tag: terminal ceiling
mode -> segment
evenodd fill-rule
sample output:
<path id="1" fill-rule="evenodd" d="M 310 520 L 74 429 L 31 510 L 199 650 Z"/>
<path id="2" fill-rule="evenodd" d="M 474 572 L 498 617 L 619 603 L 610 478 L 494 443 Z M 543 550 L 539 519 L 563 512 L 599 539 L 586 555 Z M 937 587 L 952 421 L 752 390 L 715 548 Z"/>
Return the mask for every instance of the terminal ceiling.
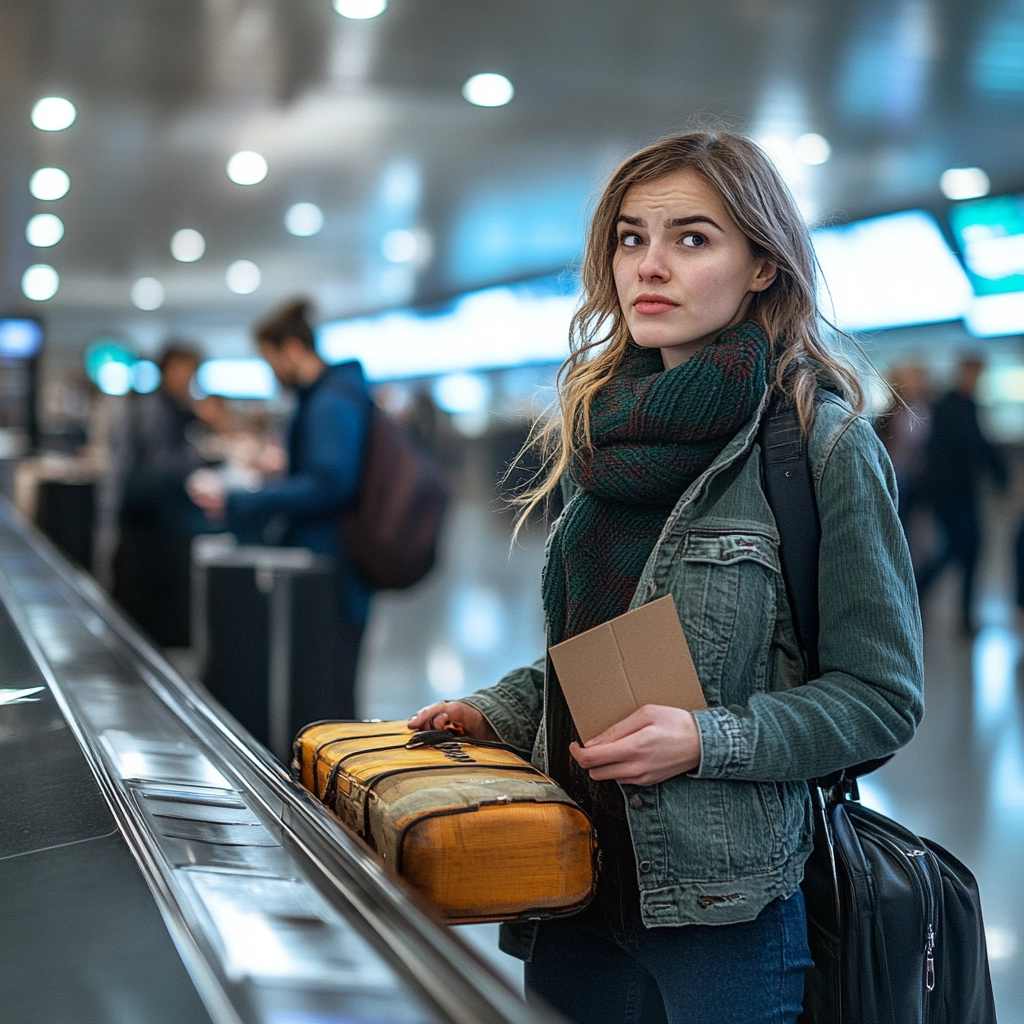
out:
<path id="1" fill-rule="evenodd" d="M 700 116 L 777 140 L 817 131 L 832 144 L 830 162 L 798 171 L 801 200 L 811 220 L 828 223 L 913 207 L 944 210 L 938 177 L 946 167 L 981 166 L 992 179 L 993 192 L 1024 190 L 1024 7 L 1019 0 L 704 0 L 392 0 L 384 15 L 370 21 L 345 20 L 324 0 L 5 0 L 0 7 L 0 186 L 2 190 L 0 300 L 4 310 L 43 314 L 64 341 L 81 342 L 100 329 L 154 337 L 165 330 L 242 327 L 275 300 L 300 291 L 314 296 L 325 318 L 451 295 L 475 286 L 557 270 L 577 256 L 588 201 L 604 175 L 629 151 Z M 492 109 L 473 107 L 460 94 L 464 80 L 483 70 L 507 75 L 517 91 L 510 105 Z M 64 132 L 41 133 L 28 120 L 35 99 L 56 93 L 74 101 L 79 118 Z M 44 259 L 59 270 L 62 288 L 50 302 L 35 305 L 20 295 L 24 267 Z M 417 229 L 429 241 L 417 265 L 390 265 L 381 252 L 382 237 L 394 229 Z M 261 151 L 271 168 L 263 183 L 243 188 L 227 180 L 225 161 L 241 148 Z M 49 205 L 31 198 L 27 184 L 33 169 L 62 166 L 73 178 L 69 195 Z M 284 210 L 298 201 L 314 202 L 325 211 L 324 230 L 311 238 L 292 237 L 283 228 Z M 59 213 L 67 233 L 53 249 L 36 250 L 24 239 L 27 219 L 41 210 Z M 249 296 L 234 296 L 224 285 L 224 268 L 242 257 L 260 266 L 263 284 Z M 175 263 L 168 246 L 173 231 L 193 227 L 207 238 L 206 255 L 194 264 Z M 130 305 L 131 284 L 142 275 L 159 278 L 167 299 L 157 312 L 141 313 Z"/>

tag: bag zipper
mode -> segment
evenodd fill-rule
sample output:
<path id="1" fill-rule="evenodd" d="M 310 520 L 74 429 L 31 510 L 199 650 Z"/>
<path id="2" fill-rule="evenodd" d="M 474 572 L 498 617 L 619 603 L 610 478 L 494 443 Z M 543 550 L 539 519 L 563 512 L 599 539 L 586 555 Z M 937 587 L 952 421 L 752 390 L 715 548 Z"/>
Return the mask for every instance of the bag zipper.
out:
<path id="1" fill-rule="evenodd" d="M 923 978 L 923 1019 L 926 1023 L 929 1019 L 928 1012 L 929 997 L 936 987 L 935 952 L 938 939 L 934 888 L 931 875 L 924 863 L 924 859 L 929 856 L 926 850 L 918 848 L 906 848 L 897 840 L 885 835 L 879 831 L 874 837 L 876 841 L 882 842 L 904 858 L 911 869 L 911 873 L 919 881 L 924 898 L 926 926 L 924 947 L 925 963 Z"/>

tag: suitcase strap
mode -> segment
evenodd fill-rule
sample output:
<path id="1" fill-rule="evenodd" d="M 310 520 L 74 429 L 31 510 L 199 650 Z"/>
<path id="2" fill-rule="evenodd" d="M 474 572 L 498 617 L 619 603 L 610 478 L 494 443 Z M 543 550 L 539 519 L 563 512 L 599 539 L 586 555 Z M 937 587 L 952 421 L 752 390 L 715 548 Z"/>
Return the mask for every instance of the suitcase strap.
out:
<path id="1" fill-rule="evenodd" d="M 493 741 L 475 738 L 456 731 L 443 729 L 435 729 L 415 733 L 405 746 L 410 749 L 426 746 L 440 747 L 450 744 L 470 745 L 504 750 L 520 756 L 519 751 L 510 745 L 499 741 Z"/>
<path id="2" fill-rule="evenodd" d="M 375 787 L 385 780 L 396 776 L 426 772 L 435 772 L 458 768 L 464 771 L 468 768 L 475 768 L 492 773 L 496 767 L 492 765 L 471 763 L 467 764 L 454 763 L 450 765 L 427 765 L 402 768 L 396 768 L 381 772 L 362 783 L 356 784 L 366 792 L 366 798 L 363 802 L 363 825 L 361 833 L 364 839 L 370 835 L 370 818 L 371 800 Z M 525 764 L 521 767 L 515 766 L 501 766 L 501 770 L 545 777 L 531 765 Z M 334 779 L 336 796 L 337 776 L 332 772 Z"/>
<path id="3" fill-rule="evenodd" d="M 395 742 L 376 747 L 358 749 L 345 754 L 332 765 L 322 799 L 326 802 L 332 802 L 336 796 L 337 776 L 340 765 L 353 758 L 368 754 L 403 748 L 413 750 L 425 747 L 433 747 L 442 751 L 450 761 L 465 763 L 473 763 L 471 756 L 462 752 L 461 747 L 470 745 L 501 750 L 520 756 L 516 749 L 504 743 L 466 737 L 447 730 L 429 730 L 413 734 L 405 743 L 400 742 L 402 736 L 391 733 L 375 734 L 363 737 L 342 737 L 326 741 L 315 749 L 313 763 L 313 783 L 315 792 L 318 765 L 324 752 L 337 743 L 349 743 L 356 739 L 391 738 Z"/>
<path id="4" fill-rule="evenodd" d="M 381 746 L 361 748 L 349 752 L 336 760 L 330 768 L 324 794 L 321 799 L 325 801 L 334 799 L 335 791 L 330 787 L 333 778 L 336 790 L 336 777 L 341 765 L 350 759 L 370 754 L 393 750 L 407 749 L 407 743 L 395 742 Z M 321 760 L 321 753 L 337 743 L 352 743 L 352 737 L 343 737 L 320 745 L 317 749 L 313 767 L 314 775 L 314 788 L 316 784 L 317 774 L 316 770 Z"/>
<path id="5" fill-rule="evenodd" d="M 453 741 L 449 738 L 446 743 L 431 744 L 445 755 L 447 763 L 393 768 L 379 773 L 355 785 L 369 795 L 377 784 L 387 778 L 401 774 L 426 771 L 443 771 L 447 769 L 477 767 L 491 771 L 497 770 L 519 772 L 545 777 L 543 773 L 527 762 L 507 765 L 481 764 L 460 749 L 462 745 L 459 741 Z M 384 747 L 355 751 L 338 760 L 332 767 L 327 779 L 322 801 L 329 806 L 333 805 L 337 797 L 339 777 L 343 772 L 344 763 L 351 758 L 387 750 L 417 749 L 404 745 Z M 489 743 L 493 747 L 500 747 L 504 745 Z"/>

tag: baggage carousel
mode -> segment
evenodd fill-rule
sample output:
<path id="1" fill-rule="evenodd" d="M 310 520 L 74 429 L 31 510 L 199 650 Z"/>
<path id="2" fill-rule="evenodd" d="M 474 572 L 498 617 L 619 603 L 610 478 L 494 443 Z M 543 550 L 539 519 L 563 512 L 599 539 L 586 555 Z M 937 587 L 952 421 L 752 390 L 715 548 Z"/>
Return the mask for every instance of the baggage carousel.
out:
<path id="1" fill-rule="evenodd" d="M 5 502 L 0 505 L 0 1023 L 23 1024 L 118 1022 L 156 1024 L 379 1024 L 425 1022 L 552 1024 L 556 1018 L 530 1008 L 474 952 L 414 901 L 224 710 L 176 672 L 115 608 L 94 580 L 73 567 Z"/>

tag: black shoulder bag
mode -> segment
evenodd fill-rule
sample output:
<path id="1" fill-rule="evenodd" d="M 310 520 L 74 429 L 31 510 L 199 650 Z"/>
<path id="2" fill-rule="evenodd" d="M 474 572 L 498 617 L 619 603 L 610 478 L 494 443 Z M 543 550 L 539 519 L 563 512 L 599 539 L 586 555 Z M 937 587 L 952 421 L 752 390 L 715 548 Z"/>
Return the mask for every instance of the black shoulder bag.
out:
<path id="1" fill-rule="evenodd" d="M 815 844 L 802 883 L 807 909 L 809 943 L 815 966 L 806 979 L 802 1024 L 993 1024 L 996 1020 L 978 888 L 972 873 L 949 852 L 860 804 L 856 779 L 889 760 L 883 757 L 810 782 L 815 812 Z M 775 396 L 764 416 L 760 429 L 764 491 L 780 534 L 780 560 L 807 679 L 819 677 L 818 563 L 821 527 L 805 440 L 794 404 Z"/>

